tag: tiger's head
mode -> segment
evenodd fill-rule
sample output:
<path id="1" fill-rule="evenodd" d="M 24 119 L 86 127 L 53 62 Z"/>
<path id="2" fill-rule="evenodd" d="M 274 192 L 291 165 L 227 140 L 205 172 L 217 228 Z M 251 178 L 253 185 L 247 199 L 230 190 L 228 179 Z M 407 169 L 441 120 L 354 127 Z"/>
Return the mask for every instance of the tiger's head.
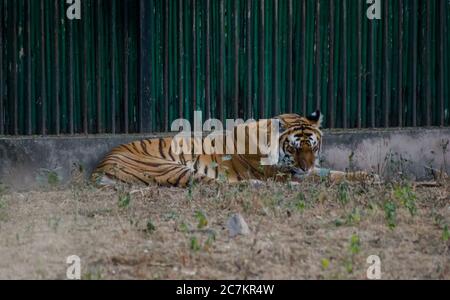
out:
<path id="1" fill-rule="evenodd" d="M 280 154 L 279 159 L 279 165 L 284 168 L 288 168 L 293 175 L 300 175 L 309 173 L 318 163 L 322 140 L 322 131 L 320 130 L 322 121 L 322 116 L 319 110 L 306 117 L 295 114 L 286 114 L 278 116 L 277 118 L 280 122 L 280 127 L 279 150 Z"/>

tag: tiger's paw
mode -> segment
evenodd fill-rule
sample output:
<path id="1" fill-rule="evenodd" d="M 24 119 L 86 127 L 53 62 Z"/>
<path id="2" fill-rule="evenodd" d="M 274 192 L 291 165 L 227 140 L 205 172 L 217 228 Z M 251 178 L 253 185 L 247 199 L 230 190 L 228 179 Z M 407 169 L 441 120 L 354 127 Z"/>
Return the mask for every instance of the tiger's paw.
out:
<path id="1" fill-rule="evenodd" d="M 114 188 L 118 183 L 117 181 L 107 175 L 103 175 L 100 175 L 93 177 L 94 184 L 99 188 Z"/>

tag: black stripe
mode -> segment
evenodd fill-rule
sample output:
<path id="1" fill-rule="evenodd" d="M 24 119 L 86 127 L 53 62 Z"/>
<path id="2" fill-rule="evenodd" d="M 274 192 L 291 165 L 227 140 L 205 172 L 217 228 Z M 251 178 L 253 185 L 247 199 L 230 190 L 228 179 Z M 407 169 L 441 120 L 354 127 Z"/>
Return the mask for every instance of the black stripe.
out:
<path id="1" fill-rule="evenodd" d="M 217 179 L 218 177 L 218 164 L 216 158 L 216 157 L 214 154 L 212 157 L 212 160 L 215 165 L 214 169 L 215 173 L 215 174 L 214 178 Z"/>
<path id="2" fill-rule="evenodd" d="M 148 182 L 144 181 L 146 180 L 143 180 L 135 175 L 128 172 L 122 169 L 120 171 L 124 172 L 124 173 L 129 175 L 135 178 L 141 182 L 147 185 L 148 185 Z M 117 177 L 113 175 L 113 176 L 117 178 Z"/>
<path id="3" fill-rule="evenodd" d="M 162 158 L 166 159 L 166 157 L 164 153 L 163 152 L 163 146 L 164 146 L 165 146 L 165 141 L 161 138 L 159 140 L 159 153 Z M 164 145 L 163 145 L 163 142 L 164 144 Z"/>
<path id="4" fill-rule="evenodd" d="M 233 168 L 235 173 L 236 173 L 236 175 L 239 182 L 240 180 L 241 182 L 242 178 L 239 173 L 238 169 L 235 167 L 235 163 L 233 159 L 232 158 L 231 163 Z"/>
<path id="5" fill-rule="evenodd" d="M 191 170 L 188 169 L 184 170 L 182 174 L 179 175 L 175 183 L 175 186 L 178 186 L 180 181 L 186 174 L 186 173 L 190 171 Z"/>
<path id="6" fill-rule="evenodd" d="M 241 162 L 242 163 L 246 165 L 249 170 L 250 174 L 255 175 L 255 173 L 259 175 L 263 173 L 262 172 L 254 167 L 249 163 L 247 161 L 242 155 L 238 155 L 237 157 Z"/>
<path id="7" fill-rule="evenodd" d="M 140 144 L 141 142 L 141 146 L 143 150 L 146 155 L 151 156 L 149 152 L 148 151 L 147 146 L 145 142 L 146 141 L 141 141 Z"/>
<path id="8" fill-rule="evenodd" d="M 137 154 L 133 153 L 129 147 L 129 145 L 122 145 L 118 148 L 123 147 L 131 154 L 135 155 Z M 160 159 L 161 159 L 161 157 L 154 155 L 148 152 L 146 154 L 151 157 L 153 158 Z M 114 149 L 112 153 L 114 155 L 124 155 L 127 153 L 120 153 L 122 152 L 116 153 L 114 151 Z M 119 150 L 116 150 L 117 148 L 115 150 L 116 151 L 118 151 Z"/>
<path id="9" fill-rule="evenodd" d="M 175 161 L 175 158 L 173 157 L 172 150 L 172 142 L 171 145 L 170 145 L 168 153 L 170 158 L 171 158 L 172 161 Z"/>
<path id="10" fill-rule="evenodd" d="M 135 142 L 131 144 L 133 148 L 137 153 L 141 153 L 141 151 L 137 148 L 136 143 L 137 142 Z"/>
<path id="11" fill-rule="evenodd" d="M 198 165 L 200 160 L 200 156 L 198 156 L 195 158 L 195 162 L 193 166 L 193 167 L 196 173 L 198 170 Z"/>
<path id="12" fill-rule="evenodd" d="M 132 153 L 134 152 L 130 149 L 128 144 L 125 145 L 124 143 L 123 145 L 120 145 L 125 148 L 126 148 L 128 152 Z"/>
<path id="13" fill-rule="evenodd" d="M 180 160 L 183 165 L 186 165 L 186 159 L 185 161 L 184 153 L 181 153 L 179 156 Z"/>
<path id="14" fill-rule="evenodd" d="M 118 154 L 125 158 L 137 163 L 141 164 L 145 166 L 156 167 L 162 166 L 164 164 L 159 163 L 155 163 L 143 162 L 126 156 L 122 154 Z M 116 157 L 119 155 L 114 155 L 114 156 L 107 158 L 110 159 L 116 158 L 122 161 L 124 160 L 119 157 Z"/>
<path id="15" fill-rule="evenodd" d="M 170 175 L 169 173 L 169 177 L 166 181 L 167 184 L 176 185 L 175 183 L 169 181 L 173 178 L 175 178 L 179 176 L 177 175 L 186 170 L 185 168 L 180 168 L 180 170 L 178 170 L 174 173 L 176 174 Z M 172 171 L 172 170 L 168 172 L 166 172 L 163 174 L 157 177 L 160 177 L 166 175 L 170 172 Z"/>

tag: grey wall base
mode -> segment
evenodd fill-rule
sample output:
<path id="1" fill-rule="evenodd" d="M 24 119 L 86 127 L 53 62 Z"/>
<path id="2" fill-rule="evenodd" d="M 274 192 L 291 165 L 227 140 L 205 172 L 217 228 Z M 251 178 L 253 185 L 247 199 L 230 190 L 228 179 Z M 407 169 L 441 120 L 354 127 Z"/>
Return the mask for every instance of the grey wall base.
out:
<path id="1" fill-rule="evenodd" d="M 402 172 L 413 178 L 428 178 L 430 168 L 439 169 L 446 167 L 448 172 L 450 161 L 450 144 L 445 152 L 445 146 L 450 140 L 450 128 L 434 128 L 430 129 L 351 130 L 341 131 L 325 131 L 322 159 L 322 166 L 338 170 L 355 169 L 373 171 L 383 175 L 395 174 Z M 56 174 L 60 183 L 68 183 L 71 178 L 71 172 L 75 166 L 82 166 L 87 176 L 95 166 L 109 150 L 118 145 L 145 138 L 161 137 L 154 135 L 100 135 L 98 136 L 22 137 L 0 137 L 0 183 L 15 189 L 32 189 L 46 184 L 47 174 Z"/>

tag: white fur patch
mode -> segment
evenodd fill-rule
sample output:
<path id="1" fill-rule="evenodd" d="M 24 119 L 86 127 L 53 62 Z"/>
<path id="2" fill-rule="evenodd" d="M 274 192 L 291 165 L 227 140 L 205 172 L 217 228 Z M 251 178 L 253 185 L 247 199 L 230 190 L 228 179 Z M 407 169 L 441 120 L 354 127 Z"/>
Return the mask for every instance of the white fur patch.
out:
<path id="1" fill-rule="evenodd" d="M 113 186 L 117 184 L 117 181 L 113 179 L 106 175 L 104 175 L 98 180 L 98 184 L 102 186 Z"/>

